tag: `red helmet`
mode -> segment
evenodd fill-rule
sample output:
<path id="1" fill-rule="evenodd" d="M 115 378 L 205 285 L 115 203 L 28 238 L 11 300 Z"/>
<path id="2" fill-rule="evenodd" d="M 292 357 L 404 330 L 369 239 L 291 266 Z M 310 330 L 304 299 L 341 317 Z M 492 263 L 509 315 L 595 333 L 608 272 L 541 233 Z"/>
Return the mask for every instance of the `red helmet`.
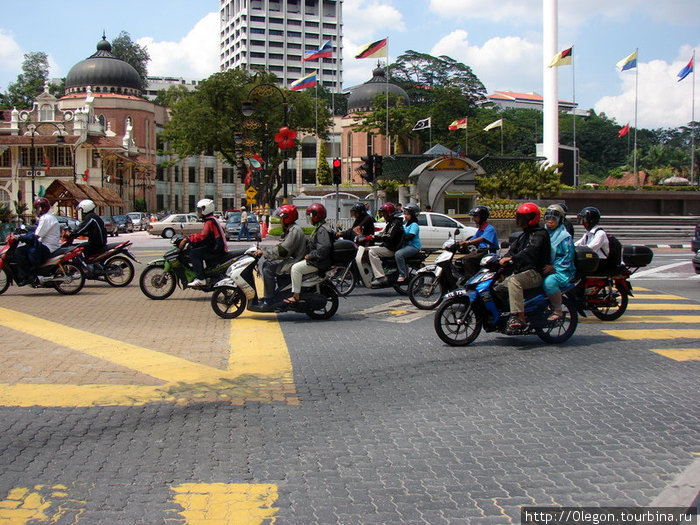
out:
<path id="1" fill-rule="evenodd" d="M 278 209 L 277 214 L 280 218 L 283 225 L 288 225 L 293 223 L 298 220 L 298 211 L 296 205 L 287 204 L 282 206 Z"/>
<path id="2" fill-rule="evenodd" d="M 48 200 L 43 197 L 39 197 L 34 200 L 33 206 L 35 210 L 38 208 L 40 209 L 39 214 L 40 216 L 48 212 L 51 206 Z"/>
<path id="3" fill-rule="evenodd" d="M 390 217 L 394 216 L 396 212 L 396 209 L 393 203 L 387 202 L 388 203 L 384 203 L 380 208 L 380 211 L 384 212 L 386 214 Z"/>
<path id="4" fill-rule="evenodd" d="M 520 205 L 516 211 L 516 224 L 522 228 L 536 226 L 540 220 L 540 209 L 536 204 L 529 202 Z"/>
<path id="5" fill-rule="evenodd" d="M 306 215 L 311 217 L 311 221 L 313 225 L 320 221 L 326 218 L 327 214 L 326 207 L 319 203 L 312 203 L 306 210 Z"/>

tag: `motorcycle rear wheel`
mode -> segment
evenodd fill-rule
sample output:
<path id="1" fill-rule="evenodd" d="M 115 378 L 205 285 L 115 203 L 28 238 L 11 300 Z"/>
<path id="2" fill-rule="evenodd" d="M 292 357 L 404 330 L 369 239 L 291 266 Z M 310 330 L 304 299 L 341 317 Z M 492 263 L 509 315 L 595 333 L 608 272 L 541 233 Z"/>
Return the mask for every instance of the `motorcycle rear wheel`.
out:
<path id="1" fill-rule="evenodd" d="M 535 327 L 535 334 L 543 341 L 547 343 L 561 343 L 569 339 L 574 333 L 577 327 L 578 321 L 578 315 L 575 301 L 568 297 L 564 296 L 562 307 L 563 317 L 555 321 L 546 321 L 546 326 L 542 327 Z"/>
<path id="2" fill-rule="evenodd" d="M 628 294 L 625 288 L 616 282 L 613 286 L 605 286 L 599 293 L 599 295 L 605 295 L 612 299 L 613 297 L 615 300 L 615 305 L 611 306 L 597 305 L 591 305 L 590 310 L 598 319 L 605 321 L 614 321 L 624 314 L 628 305 Z"/>
<path id="3" fill-rule="evenodd" d="M 247 299 L 245 295 L 239 288 L 224 287 L 220 287 L 215 289 L 211 299 L 211 304 L 212 308 L 217 315 L 224 319 L 232 319 L 238 317 L 245 310 L 247 303 Z"/>
<path id="4" fill-rule="evenodd" d="M 86 279 L 85 274 L 79 266 L 69 262 L 62 265 L 63 270 L 59 267 L 53 277 L 53 279 L 61 279 L 61 281 L 52 283 L 54 287 L 60 294 L 67 295 L 73 295 L 78 293 L 84 286 Z"/>
<path id="5" fill-rule="evenodd" d="M 0 272 L 0 295 L 4 293 L 9 287 L 11 282 L 11 278 L 9 274 L 5 268 L 3 268 Z"/>
<path id="6" fill-rule="evenodd" d="M 420 309 L 427 310 L 435 309 L 440 303 L 445 292 L 442 282 L 434 273 L 430 272 L 417 274 L 410 282 L 408 288 L 408 296 L 413 305 Z"/>
<path id="7" fill-rule="evenodd" d="M 305 312 L 311 319 L 322 320 L 330 319 L 337 311 L 339 304 L 339 299 L 338 294 L 333 287 L 321 284 L 320 289 L 320 294 L 326 297 L 326 302 L 322 308 Z"/>
<path id="8" fill-rule="evenodd" d="M 111 286 L 118 287 L 124 287 L 130 284 L 135 275 L 134 266 L 128 258 L 120 256 L 115 256 L 106 261 L 105 266 L 105 279 Z"/>
<path id="9" fill-rule="evenodd" d="M 344 297 L 351 293 L 354 289 L 356 284 L 356 277 L 352 267 L 338 265 L 331 268 L 327 273 L 328 277 L 335 287 L 338 295 Z"/>
<path id="10" fill-rule="evenodd" d="M 171 271 L 165 271 L 162 266 L 149 266 L 141 274 L 139 283 L 142 293 L 152 300 L 163 300 L 169 297 L 175 290 L 177 283 L 176 275 Z"/>
<path id="11" fill-rule="evenodd" d="M 476 314 L 469 299 L 465 297 L 456 297 L 448 300 L 438 307 L 434 317 L 434 327 L 437 334 L 442 341 L 452 346 L 466 346 L 473 342 L 478 336 L 482 328 L 482 322 Z"/>

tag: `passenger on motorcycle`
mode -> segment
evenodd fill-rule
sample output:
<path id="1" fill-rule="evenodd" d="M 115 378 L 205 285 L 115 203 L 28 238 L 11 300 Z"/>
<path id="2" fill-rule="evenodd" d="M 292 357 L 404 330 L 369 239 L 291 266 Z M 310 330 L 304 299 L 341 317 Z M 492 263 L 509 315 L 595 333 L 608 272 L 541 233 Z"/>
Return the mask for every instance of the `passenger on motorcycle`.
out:
<path id="1" fill-rule="evenodd" d="M 562 202 L 557 204 L 560 206 L 564 212 L 565 214 L 564 218 L 563 223 L 568 233 L 571 235 L 572 239 L 574 238 L 574 226 L 571 222 L 566 216 L 566 213 L 568 213 L 568 208 L 565 203 Z"/>
<path id="2" fill-rule="evenodd" d="M 20 236 L 19 240 L 25 243 L 17 249 L 15 254 L 19 276 L 18 284 L 23 285 L 33 281 L 36 277 L 38 269 L 49 257 L 51 253 L 60 247 L 60 225 L 55 217 L 50 211 L 50 203 L 46 198 L 41 197 L 34 200 L 33 206 L 38 219 L 37 227 L 33 233 L 28 233 Z"/>
<path id="3" fill-rule="evenodd" d="M 209 199 L 202 199 L 197 204 L 197 212 L 200 218 L 205 222 L 201 232 L 191 234 L 179 242 L 179 248 L 182 250 L 188 242 L 193 244 L 189 254 L 196 277 L 193 281 L 188 284 L 189 287 L 197 287 L 206 285 L 205 271 L 204 263 L 209 263 L 228 251 L 225 233 L 219 222 L 213 215 L 215 207 L 213 200 Z"/>
<path id="4" fill-rule="evenodd" d="M 417 219 L 420 213 L 420 209 L 418 205 L 414 203 L 409 203 L 403 209 L 405 223 L 404 224 L 404 238 L 403 247 L 396 251 L 394 255 L 396 262 L 399 275 L 396 281 L 400 283 L 405 281 L 407 272 L 406 265 L 406 259 L 418 254 L 422 246 L 419 236 L 420 231 Z"/>
<path id="5" fill-rule="evenodd" d="M 397 249 L 401 247 L 403 243 L 404 232 L 403 225 L 403 219 L 395 215 L 396 211 L 394 204 L 390 203 L 386 203 L 381 206 L 379 211 L 382 215 L 386 223 L 386 225 L 382 231 L 377 234 L 367 237 L 367 240 L 374 241 L 375 245 L 368 248 L 369 256 L 369 261 L 372 268 L 374 278 L 370 285 L 378 287 L 383 286 L 386 282 L 387 278 L 382 267 L 381 258 L 393 256 Z"/>
<path id="6" fill-rule="evenodd" d="M 471 209 L 468 213 L 473 219 L 478 228 L 474 235 L 467 240 L 460 242 L 460 249 L 464 249 L 470 246 L 476 246 L 476 251 L 468 254 L 463 257 L 462 262 L 465 276 L 469 278 L 479 270 L 480 262 L 484 255 L 491 253 L 495 253 L 499 247 L 497 233 L 493 225 L 487 222 L 490 215 L 490 211 L 488 207 L 479 205 Z"/>
<path id="7" fill-rule="evenodd" d="M 86 257 L 99 252 L 103 250 L 107 244 L 107 234 L 106 229 L 102 220 L 95 212 L 96 206 L 94 202 L 88 198 L 79 202 L 76 208 L 81 215 L 82 222 L 78 225 L 77 229 L 69 234 L 67 240 L 69 243 L 74 239 L 80 236 L 87 236 L 88 240 L 84 247 L 84 253 Z"/>
<path id="8" fill-rule="evenodd" d="M 270 306 L 274 296 L 277 276 L 289 274 L 293 265 L 303 259 L 307 249 L 307 239 L 302 229 L 296 222 L 298 218 L 298 211 L 295 205 L 287 204 L 280 207 L 276 214 L 282 222 L 283 234 L 280 242 L 274 246 L 265 246 L 256 252 L 257 256 L 264 256 L 262 271 L 264 290 L 262 302 L 263 306 Z"/>
<path id="9" fill-rule="evenodd" d="M 524 232 L 514 241 L 505 257 L 500 259 L 500 264 L 504 266 L 510 264 L 515 272 L 495 287 L 496 291 L 508 290 L 511 318 L 508 324 L 509 329 L 519 330 L 525 327 L 526 323 L 524 308 L 524 290 L 538 287 L 542 284 L 544 267 L 550 262 L 551 253 L 549 236 L 543 227 L 539 226 L 540 214 L 539 207 L 533 203 L 525 203 L 520 205 L 516 211 L 516 223 Z"/>
<path id="10" fill-rule="evenodd" d="M 601 218 L 600 211 L 594 207 L 584 207 L 577 215 L 579 223 L 585 227 L 586 231 L 581 238 L 575 242 L 575 246 L 586 246 L 592 249 L 598 255 L 599 259 L 606 259 L 609 252 L 609 243 L 606 232 L 598 226 Z"/>
<path id="11" fill-rule="evenodd" d="M 352 227 L 346 230 L 337 233 L 336 236 L 343 239 L 352 240 L 357 236 L 371 236 L 374 232 L 374 220 L 367 212 L 366 206 L 362 202 L 357 202 L 352 205 L 350 212 L 354 219 Z"/>
<path id="12" fill-rule="evenodd" d="M 565 288 L 576 273 L 575 262 L 575 252 L 573 241 L 564 224 L 565 213 L 560 205 L 552 205 L 547 208 L 544 215 L 545 225 L 550 237 L 551 263 L 544 266 L 545 277 L 542 286 L 552 305 L 553 313 L 548 317 L 548 321 L 555 321 L 562 317 L 562 298 L 561 289 Z"/>
<path id="13" fill-rule="evenodd" d="M 294 264 L 291 269 L 291 285 L 292 297 L 283 301 L 289 304 L 297 303 L 300 298 L 301 286 L 303 275 L 326 270 L 332 266 L 331 256 L 335 235 L 325 220 L 327 213 L 326 209 L 321 203 L 313 203 L 306 209 L 306 215 L 310 217 L 311 222 L 314 227 L 309 239 L 308 246 L 309 250 L 302 260 Z"/>

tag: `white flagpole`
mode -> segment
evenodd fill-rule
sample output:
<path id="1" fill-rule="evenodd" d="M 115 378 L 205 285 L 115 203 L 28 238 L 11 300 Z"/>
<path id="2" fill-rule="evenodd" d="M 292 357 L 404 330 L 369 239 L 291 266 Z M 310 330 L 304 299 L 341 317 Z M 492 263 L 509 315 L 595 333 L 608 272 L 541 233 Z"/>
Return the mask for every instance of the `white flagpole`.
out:
<path id="1" fill-rule="evenodd" d="M 469 157 L 468 156 L 468 116 L 467 119 L 465 130 L 465 158 Z"/>
<path id="2" fill-rule="evenodd" d="M 503 142 L 504 144 L 503 137 L 503 122 L 501 121 L 500 129 L 501 139 L 501 157 L 503 154 Z"/>
<path id="3" fill-rule="evenodd" d="M 315 87 L 315 134 L 318 139 L 318 85 L 321 80 L 321 75 L 322 65 L 317 72 L 318 76 L 317 81 L 314 87 Z"/>
<path id="4" fill-rule="evenodd" d="M 637 53 L 636 58 L 637 62 L 635 68 L 635 90 L 634 117 L 635 121 L 634 126 L 634 140 L 633 163 L 633 167 L 635 182 L 635 186 L 639 189 L 640 183 L 637 167 L 637 125 L 638 103 L 638 78 L 639 64 L 638 47 L 635 52 Z"/>
<path id="5" fill-rule="evenodd" d="M 573 51 L 573 46 L 571 47 L 572 61 L 572 76 L 573 110 L 573 157 L 574 163 L 573 182 L 574 187 L 578 187 L 579 183 L 578 170 L 578 157 L 576 147 L 576 106 L 575 83 L 575 55 Z"/>
<path id="6" fill-rule="evenodd" d="M 389 96 L 388 92 L 389 78 L 389 61 L 388 40 L 387 36 L 386 51 L 387 51 L 386 56 L 385 92 L 386 100 L 386 127 L 385 131 L 386 137 L 386 150 L 385 155 L 390 155 L 390 147 L 389 124 Z"/>
<path id="7" fill-rule="evenodd" d="M 692 92 L 691 107 L 691 174 L 691 183 L 692 185 L 695 169 L 695 155 L 694 126 L 695 118 L 694 114 L 695 106 L 695 62 L 695 50 L 693 50 L 693 56 L 692 60 L 693 64 Z M 700 175 L 698 178 L 698 184 L 700 187 Z"/>

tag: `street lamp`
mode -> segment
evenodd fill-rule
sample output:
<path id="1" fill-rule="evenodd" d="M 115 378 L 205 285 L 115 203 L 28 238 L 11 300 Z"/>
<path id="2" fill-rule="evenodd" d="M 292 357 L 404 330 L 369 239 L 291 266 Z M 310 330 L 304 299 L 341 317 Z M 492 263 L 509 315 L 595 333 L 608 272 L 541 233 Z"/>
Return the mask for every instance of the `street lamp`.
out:
<path id="1" fill-rule="evenodd" d="M 31 184 L 31 197 L 32 203 L 36 196 L 35 183 L 36 161 L 36 157 L 34 136 L 39 133 L 36 132 L 37 124 L 31 123 L 27 118 L 27 130 L 31 133 L 30 150 Z M 59 134 L 56 139 L 56 144 L 65 144 L 65 138 L 62 134 L 66 131 L 55 124 L 50 122 L 42 122 L 37 125 L 50 125 L 54 127 L 58 130 Z"/>

